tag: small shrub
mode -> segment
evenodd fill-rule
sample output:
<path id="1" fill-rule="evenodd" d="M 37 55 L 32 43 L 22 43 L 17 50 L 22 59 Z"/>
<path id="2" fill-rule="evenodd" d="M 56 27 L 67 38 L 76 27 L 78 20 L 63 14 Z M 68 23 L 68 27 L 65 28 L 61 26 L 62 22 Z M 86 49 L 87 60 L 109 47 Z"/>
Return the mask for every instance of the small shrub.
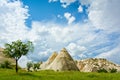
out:
<path id="1" fill-rule="evenodd" d="M 5 68 L 4 64 L 2 62 L 0 65 L 0 68 Z"/>
<path id="2" fill-rule="evenodd" d="M 12 68 L 11 63 L 12 62 L 10 62 L 8 60 L 4 61 L 4 62 L 0 64 L 0 68 L 6 68 L 11 69 Z"/>
<path id="3" fill-rule="evenodd" d="M 34 63 L 33 66 L 34 71 L 38 71 L 36 70 L 39 69 L 40 65 L 40 63 Z"/>
<path id="4" fill-rule="evenodd" d="M 30 71 L 30 68 L 33 67 L 33 63 L 32 62 L 28 62 L 27 65 L 27 70 Z"/>
<path id="5" fill-rule="evenodd" d="M 113 68 L 111 70 L 110 68 L 110 73 L 116 73 L 117 71 L 117 69 Z"/>
<path id="6" fill-rule="evenodd" d="M 96 71 L 100 73 L 102 72 L 105 73 L 109 72 L 105 69 L 103 68 Z"/>

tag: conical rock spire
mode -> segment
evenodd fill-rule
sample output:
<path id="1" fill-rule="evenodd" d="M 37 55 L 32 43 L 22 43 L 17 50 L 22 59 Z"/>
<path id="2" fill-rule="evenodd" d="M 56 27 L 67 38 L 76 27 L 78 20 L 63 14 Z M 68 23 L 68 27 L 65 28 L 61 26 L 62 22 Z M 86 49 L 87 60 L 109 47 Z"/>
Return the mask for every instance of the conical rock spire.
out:
<path id="1" fill-rule="evenodd" d="M 41 70 L 42 69 L 46 69 L 54 60 L 58 54 L 57 52 L 54 52 L 48 59 L 47 61 L 40 65 Z"/>
<path id="2" fill-rule="evenodd" d="M 74 61 L 68 52 L 65 48 L 63 48 L 54 60 L 48 67 L 47 69 L 49 69 L 57 71 L 66 71 L 77 70 L 75 71 L 79 70 L 76 65 Z"/>

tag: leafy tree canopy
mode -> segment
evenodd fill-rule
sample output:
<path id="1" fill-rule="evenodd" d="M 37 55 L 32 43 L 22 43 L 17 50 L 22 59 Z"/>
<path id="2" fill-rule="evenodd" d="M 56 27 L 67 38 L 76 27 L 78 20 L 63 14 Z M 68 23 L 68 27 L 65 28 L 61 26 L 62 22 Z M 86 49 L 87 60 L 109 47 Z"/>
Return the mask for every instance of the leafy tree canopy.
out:
<path id="1" fill-rule="evenodd" d="M 33 46 L 32 42 L 28 41 L 26 43 L 21 41 L 22 40 L 18 40 L 11 43 L 12 44 L 7 43 L 5 44 L 5 48 L 3 52 L 6 56 L 14 58 L 17 60 L 23 55 L 26 55 L 29 51 L 33 51 Z"/>
<path id="2" fill-rule="evenodd" d="M 25 42 L 20 41 L 22 40 L 18 40 L 16 41 L 15 41 L 9 44 L 10 43 L 6 43 L 5 46 L 5 48 L 3 52 L 6 56 L 13 58 L 16 60 L 16 72 L 18 72 L 18 66 L 17 68 L 18 61 L 22 55 L 26 55 L 29 51 L 33 51 L 33 47 L 34 49 L 32 42 L 29 41 Z"/>

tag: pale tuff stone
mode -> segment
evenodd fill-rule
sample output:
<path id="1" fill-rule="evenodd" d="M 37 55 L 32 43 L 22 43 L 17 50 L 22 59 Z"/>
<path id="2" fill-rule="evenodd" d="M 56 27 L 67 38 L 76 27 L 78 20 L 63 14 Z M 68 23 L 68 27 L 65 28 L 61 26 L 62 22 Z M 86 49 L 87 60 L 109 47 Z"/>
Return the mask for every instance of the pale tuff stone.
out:
<path id="1" fill-rule="evenodd" d="M 81 72 L 96 72 L 101 69 L 104 69 L 108 71 L 109 73 L 110 71 L 110 69 L 117 69 L 117 71 L 120 71 L 120 66 L 113 63 L 105 59 L 101 58 L 91 58 L 89 59 L 81 60 L 77 61 L 77 66 Z"/>
<path id="2" fill-rule="evenodd" d="M 73 71 L 71 70 L 78 71 L 79 70 L 76 65 L 74 61 L 68 52 L 65 48 L 63 48 L 54 60 L 50 65 L 47 65 L 49 66 L 45 68 L 47 69 L 57 71 Z"/>

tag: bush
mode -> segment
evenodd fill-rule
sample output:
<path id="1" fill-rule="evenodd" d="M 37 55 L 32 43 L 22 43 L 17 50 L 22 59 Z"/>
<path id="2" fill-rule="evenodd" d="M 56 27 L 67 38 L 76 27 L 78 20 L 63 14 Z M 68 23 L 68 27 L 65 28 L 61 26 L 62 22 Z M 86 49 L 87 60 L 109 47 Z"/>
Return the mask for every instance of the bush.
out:
<path id="1" fill-rule="evenodd" d="M 102 72 L 105 73 L 109 72 L 105 69 L 103 68 L 96 71 L 100 73 Z"/>
<path id="2" fill-rule="evenodd" d="M 28 62 L 27 65 L 27 70 L 30 71 L 30 68 L 33 67 L 33 63 L 32 62 Z"/>
<path id="3" fill-rule="evenodd" d="M 36 71 L 39 69 L 40 69 L 40 64 L 41 66 L 42 62 L 36 63 L 28 62 L 27 65 L 27 70 L 29 71 L 34 71 L 32 70 Z M 31 69 L 31 70 L 30 70 L 30 69 Z"/>
<path id="4" fill-rule="evenodd" d="M 34 71 L 38 71 L 36 70 L 40 69 L 40 64 L 41 66 L 42 62 L 37 62 L 39 63 L 34 63 L 33 66 Z"/>
<path id="5" fill-rule="evenodd" d="M 4 62 L 0 64 L 0 68 L 6 68 L 11 69 L 12 67 L 11 62 L 10 62 L 7 60 L 5 61 Z"/>
<path id="6" fill-rule="evenodd" d="M 39 69 L 40 65 L 40 63 L 34 63 L 33 66 L 34 71 L 38 71 L 36 70 Z"/>
<path id="7" fill-rule="evenodd" d="M 117 69 L 112 68 L 111 70 L 110 68 L 110 73 L 116 73 L 117 71 Z"/>

